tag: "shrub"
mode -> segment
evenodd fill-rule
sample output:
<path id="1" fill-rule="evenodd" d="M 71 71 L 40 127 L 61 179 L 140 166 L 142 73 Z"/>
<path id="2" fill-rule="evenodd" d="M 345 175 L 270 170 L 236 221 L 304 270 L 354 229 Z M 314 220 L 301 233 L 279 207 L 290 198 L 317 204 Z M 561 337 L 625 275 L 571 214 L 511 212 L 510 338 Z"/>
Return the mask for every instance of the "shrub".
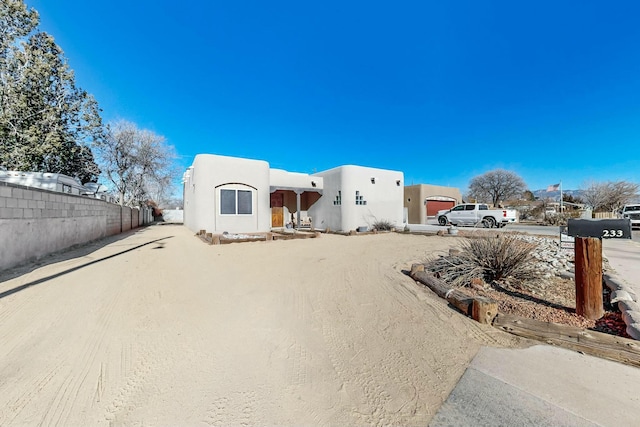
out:
<path id="1" fill-rule="evenodd" d="M 391 231 L 394 227 L 392 223 L 390 221 L 386 220 L 377 220 L 372 224 L 372 228 L 377 230 L 380 231 Z"/>
<path id="2" fill-rule="evenodd" d="M 570 218 L 576 218 L 580 216 L 580 212 L 568 212 L 560 214 L 558 213 L 547 215 L 543 218 L 543 223 L 550 225 L 567 225 L 567 220 Z"/>
<path id="3" fill-rule="evenodd" d="M 482 278 L 488 283 L 501 280 L 510 279 L 521 281 L 541 278 L 541 273 L 536 267 L 536 262 L 532 255 L 533 251 L 537 248 L 537 244 L 525 241 L 515 235 L 500 235 L 496 237 L 481 237 L 463 241 L 460 253 L 452 256 L 435 259 L 427 262 L 427 268 L 433 272 L 442 279 L 456 286 L 468 285 L 475 278 Z"/>

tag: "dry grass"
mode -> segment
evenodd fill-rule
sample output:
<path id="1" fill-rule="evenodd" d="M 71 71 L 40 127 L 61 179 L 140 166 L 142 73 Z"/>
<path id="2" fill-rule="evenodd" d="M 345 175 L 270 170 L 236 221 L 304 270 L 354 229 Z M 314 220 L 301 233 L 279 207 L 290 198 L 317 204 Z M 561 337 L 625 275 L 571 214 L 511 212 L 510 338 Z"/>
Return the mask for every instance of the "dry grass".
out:
<path id="1" fill-rule="evenodd" d="M 379 231 L 391 231 L 394 227 L 394 226 L 390 221 L 386 220 L 377 220 L 372 224 L 372 228 Z"/>
<path id="2" fill-rule="evenodd" d="M 427 261 L 426 267 L 441 279 L 455 286 L 466 286 L 474 279 L 481 279 L 488 283 L 507 279 L 519 282 L 523 282 L 539 279 L 542 275 L 536 267 L 536 262 L 531 253 L 537 248 L 537 244 L 524 241 L 516 236 L 508 235 L 500 235 L 496 237 L 480 237 L 463 241 L 460 253 Z"/>

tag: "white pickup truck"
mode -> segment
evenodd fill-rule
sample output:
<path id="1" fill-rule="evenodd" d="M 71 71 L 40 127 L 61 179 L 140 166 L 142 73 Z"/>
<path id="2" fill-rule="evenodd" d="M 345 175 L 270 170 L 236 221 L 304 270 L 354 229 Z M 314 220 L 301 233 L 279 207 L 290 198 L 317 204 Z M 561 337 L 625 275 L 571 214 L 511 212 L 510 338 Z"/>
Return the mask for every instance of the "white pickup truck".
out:
<path id="1" fill-rule="evenodd" d="M 484 204 L 467 203 L 458 205 L 449 210 L 440 210 L 437 215 L 438 223 L 441 225 L 453 224 L 451 225 L 470 225 L 475 226 L 480 224 L 487 228 L 502 227 L 509 223 L 517 222 L 517 211 L 509 209 L 489 209 L 488 205 Z"/>
<path id="2" fill-rule="evenodd" d="M 627 218 L 631 220 L 631 228 L 640 227 L 640 204 L 626 204 L 620 211 L 620 218 Z"/>

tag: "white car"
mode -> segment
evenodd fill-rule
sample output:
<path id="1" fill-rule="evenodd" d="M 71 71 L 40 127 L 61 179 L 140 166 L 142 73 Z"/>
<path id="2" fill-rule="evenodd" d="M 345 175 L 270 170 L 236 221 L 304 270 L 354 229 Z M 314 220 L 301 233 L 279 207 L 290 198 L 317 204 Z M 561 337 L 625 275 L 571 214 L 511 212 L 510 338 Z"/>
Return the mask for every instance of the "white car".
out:
<path id="1" fill-rule="evenodd" d="M 463 225 L 475 226 L 481 224 L 485 227 L 490 228 L 496 227 L 499 228 L 503 227 L 507 224 L 517 222 L 517 214 L 515 210 L 509 209 L 489 209 L 487 204 L 468 203 L 454 206 L 452 209 L 439 211 L 437 216 L 439 225 L 444 226 L 448 224 L 452 224 L 456 226 Z"/>
<path id="2" fill-rule="evenodd" d="M 621 218 L 627 219 L 627 218 L 631 220 L 631 226 L 632 228 L 636 227 L 640 227 L 640 204 L 629 204 L 624 206 L 620 212 Z"/>

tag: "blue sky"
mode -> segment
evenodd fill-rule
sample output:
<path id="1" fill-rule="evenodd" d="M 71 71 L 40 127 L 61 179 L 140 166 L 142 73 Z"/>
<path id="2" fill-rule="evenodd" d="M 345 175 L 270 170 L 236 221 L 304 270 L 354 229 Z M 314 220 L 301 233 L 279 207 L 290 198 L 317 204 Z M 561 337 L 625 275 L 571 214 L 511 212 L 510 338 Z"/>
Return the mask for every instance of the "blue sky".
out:
<path id="1" fill-rule="evenodd" d="M 105 121 L 126 119 L 166 137 L 180 155 L 181 169 L 188 167 L 197 153 L 209 153 L 267 160 L 274 167 L 308 174 L 348 163 L 404 171 L 406 182 L 458 186 L 464 193 L 471 178 L 498 167 L 518 172 L 532 191 L 562 181 L 565 189 L 577 189 L 589 181 L 629 180 L 640 184 L 640 1 L 402 1 L 396 2 L 214 1 L 112 0 L 107 2 L 79 0 L 25 0 L 41 14 L 41 29 L 53 35 L 76 72 L 76 82 L 98 99 Z"/>

